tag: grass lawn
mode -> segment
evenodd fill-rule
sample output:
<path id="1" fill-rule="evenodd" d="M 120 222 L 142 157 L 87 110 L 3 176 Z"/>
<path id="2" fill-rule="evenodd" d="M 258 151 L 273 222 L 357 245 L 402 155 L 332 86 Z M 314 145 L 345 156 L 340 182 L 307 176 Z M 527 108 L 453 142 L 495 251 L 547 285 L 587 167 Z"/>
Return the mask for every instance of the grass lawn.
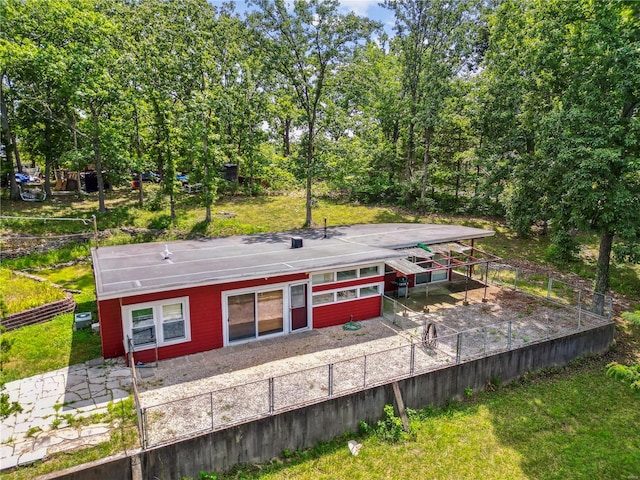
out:
<path id="1" fill-rule="evenodd" d="M 14 274 L 9 270 L 4 268 L 0 268 L 0 298 L 6 311 L 6 315 L 11 315 L 17 313 L 52 302 L 64 299 L 65 297 L 64 291 L 49 284 Z"/>
<path id="2" fill-rule="evenodd" d="M 588 359 L 556 372 L 537 375 L 492 393 L 477 393 L 463 403 L 417 413 L 412 422 L 415 439 L 391 445 L 372 435 L 358 437 L 363 446 L 359 456 L 351 456 L 345 444 L 354 434 L 300 453 L 296 452 L 265 466 L 242 468 L 216 478 L 316 479 L 423 478 L 536 478 L 551 479 L 611 478 L 640 479 L 640 397 L 624 384 L 605 376 L 605 365 L 611 360 L 640 362 L 640 328 L 620 320 L 616 349 L 605 358 Z M 136 207 L 137 193 L 121 189 L 107 195 L 108 215 L 98 215 L 99 230 L 111 233 L 100 241 L 103 245 L 178 238 L 255 233 L 299 228 L 304 220 L 304 198 L 300 195 L 222 199 L 213 207 L 213 223 L 203 224 L 204 212 L 188 194 L 178 197 L 178 221 L 172 226 L 167 208 L 154 212 Z M 585 234 L 579 261 L 554 267 L 543 258 L 550 242 L 546 235 L 520 239 L 498 220 L 462 217 L 420 216 L 392 208 L 356 206 L 322 199 L 314 211 L 314 220 L 320 225 L 326 216 L 329 225 L 392 222 L 453 223 L 496 230 L 496 236 L 477 242 L 478 247 L 508 259 L 524 259 L 586 278 L 594 277 L 597 254 L 597 237 Z M 100 357 L 100 338 L 89 330 L 73 332 L 73 315 L 67 314 L 45 323 L 5 334 L 15 342 L 1 376 L 8 381 Z M 12 269 L 43 268 L 35 273 L 65 287 L 83 291 L 75 296 L 79 311 L 91 311 L 97 319 L 94 288 L 87 244 L 74 243 L 56 251 L 3 262 L 3 267 Z M 57 198 L 42 205 L 13 202 L 8 210 L 17 215 L 75 217 L 87 218 L 98 212 L 95 195 L 80 199 Z M 122 443 L 117 441 L 62 458 L 29 469 L 23 469 L 5 478 L 24 478 L 114 453 Z M 611 289 L 629 297 L 630 308 L 640 310 L 640 265 L 612 265 Z M 0 222 L 0 230 L 19 229 L 34 235 L 87 232 L 92 227 L 70 222 L 30 222 L 12 226 L 9 220 Z M 57 266 L 70 260 L 81 262 L 70 266 Z"/>
<path id="3" fill-rule="evenodd" d="M 7 382 L 61 368 L 101 356 L 101 345 L 99 335 L 93 333 L 91 329 L 73 330 L 74 314 L 68 313 L 59 315 L 50 321 L 21 328 L 4 334 L 7 339 L 13 342 L 9 355 L 9 361 L 3 364 L 0 380 Z M 92 270 L 88 263 L 55 269 L 39 271 L 38 275 L 68 288 L 83 291 L 74 295 L 79 312 L 91 311 L 95 320 L 97 318 Z"/>
<path id="4" fill-rule="evenodd" d="M 555 374 L 537 375 L 491 393 L 480 393 L 465 401 L 434 410 L 428 409 L 415 413 L 411 423 L 415 439 L 390 445 L 375 435 L 362 436 L 348 435 L 301 453 L 287 454 L 288 458 L 260 466 L 239 468 L 216 477 L 220 479 L 254 478 L 267 479 L 398 479 L 421 478 L 456 479 L 587 479 L 637 478 L 640 474 L 640 407 L 640 396 L 623 384 L 604 375 L 605 358 L 586 359 Z M 347 441 L 356 437 L 363 446 L 358 456 L 352 456 L 347 447 Z"/>

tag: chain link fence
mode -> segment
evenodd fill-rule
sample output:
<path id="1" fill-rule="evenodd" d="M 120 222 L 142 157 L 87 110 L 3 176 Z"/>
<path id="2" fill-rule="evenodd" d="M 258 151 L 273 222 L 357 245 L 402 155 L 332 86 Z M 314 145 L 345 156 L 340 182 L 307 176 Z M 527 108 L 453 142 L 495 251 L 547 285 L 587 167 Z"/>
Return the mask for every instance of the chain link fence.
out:
<path id="1" fill-rule="evenodd" d="M 382 316 L 394 325 L 401 323 L 412 327 L 397 330 L 407 341 L 398 347 L 258 381 L 234 386 L 156 405 L 141 407 L 134 382 L 134 391 L 139 413 L 142 448 L 148 448 L 200 433 L 228 427 L 232 425 L 319 402 L 335 396 L 343 395 L 399 380 L 462 362 L 517 348 L 609 322 L 611 307 L 610 298 L 605 299 L 609 305 L 606 315 L 597 315 L 585 306 L 591 297 L 584 291 L 553 279 L 542 279 L 537 276 L 519 274 L 518 270 L 501 265 L 488 265 L 476 270 L 475 275 L 488 278 L 490 282 L 520 290 L 553 302 L 559 310 L 567 306 L 575 309 L 567 321 L 558 322 L 546 317 L 523 313 L 504 321 L 458 331 L 450 326 L 437 322 L 427 313 L 413 311 L 392 298 L 383 295 Z"/>

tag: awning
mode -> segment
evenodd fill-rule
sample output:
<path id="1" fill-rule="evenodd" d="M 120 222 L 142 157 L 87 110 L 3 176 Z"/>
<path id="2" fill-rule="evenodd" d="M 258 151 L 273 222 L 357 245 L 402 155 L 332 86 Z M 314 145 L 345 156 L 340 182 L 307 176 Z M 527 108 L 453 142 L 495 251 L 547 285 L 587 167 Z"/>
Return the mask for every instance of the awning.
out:
<path id="1" fill-rule="evenodd" d="M 428 251 L 421 248 L 408 248 L 404 249 L 399 250 L 404 253 L 408 256 L 418 257 L 421 258 L 432 258 L 434 254 L 433 252 Z"/>
<path id="2" fill-rule="evenodd" d="M 400 273 L 406 275 L 424 273 L 428 271 L 420 266 L 408 260 L 404 259 L 393 259 L 385 262 L 387 266 Z"/>

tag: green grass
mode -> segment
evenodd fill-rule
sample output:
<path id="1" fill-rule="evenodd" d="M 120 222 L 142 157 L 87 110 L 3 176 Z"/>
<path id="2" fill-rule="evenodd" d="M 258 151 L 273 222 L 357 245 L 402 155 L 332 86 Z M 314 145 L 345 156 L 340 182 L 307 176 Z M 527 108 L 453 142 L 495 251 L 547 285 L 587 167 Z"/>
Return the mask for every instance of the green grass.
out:
<path id="1" fill-rule="evenodd" d="M 65 295 L 64 291 L 46 282 L 41 282 L 15 274 L 11 271 L 5 268 L 0 268 L 0 297 L 6 309 L 6 315 L 11 315 L 17 313 L 52 302 L 64 299 Z"/>
<path id="2" fill-rule="evenodd" d="M 412 421 L 416 440 L 390 445 L 372 436 L 359 438 L 364 445 L 358 457 L 351 456 L 345 444 L 353 435 L 320 446 L 259 467 L 240 468 L 219 478 L 316 478 L 545 478 L 640 478 L 640 397 L 624 384 L 605 376 L 605 366 L 611 359 L 590 359 L 551 375 L 540 375 L 490 394 L 476 394 L 461 404 L 422 413 Z M 214 205 L 212 224 L 204 224 L 204 209 L 195 205 L 193 196 L 180 195 L 177 202 L 178 221 L 171 226 L 168 208 L 155 212 L 136 207 L 137 193 L 121 189 L 107 195 L 108 214 L 97 215 L 99 230 L 111 232 L 100 245 L 111 245 L 143 241 L 278 231 L 300 228 L 304 219 L 304 199 L 302 195 L 222 199 Z M 556 266 L 544 259 L 550 240 L 548 236 L 517 237 L 498 220 L 434 215 L 423 217 L 399 209 L 353 205 L 321 199 L 313 212 L 315 222 L 320 226 L 326 216 L 329 226 L 355 223 L 414 222 L 458 224 L 495 230 L 497 235 L 477 242 L 478 247 L 507 259 L 522 259 L 588 278 L 594 278 L 598 239 L 593 235 L 581 234 L 582 249 L 578 261 Z M 100 356 L 100 339 L 87 330 L 73 333 L 70 313 L 49 322 L 6 334 L 15 342 L 3 376 L 9 381 Z M 67 288 L 82 290 L 76 297 L 80 311 L 96 312 L 93 278 L 88 261 L 90 244 L 75 243 L 54 252 L 3 262 L 3 266 L 14 269 L 43 268 L 36 273 Z M 22 479 L 100 458 L 134 444 L 135 431 L 117 432 L 109 443 L 69 455 L 61 455 L 26 469 L 20 469 L 5 478 Z M 95 195 L 80 199 L 64 198 L 38 206 L 17 201 L 10 205 L 13 215 L 87 217 L 98 213 Z M 611 288 L 637 301 L 630 308 L 640 310 L 640 265 L 612 265 Z M 640 329 L 629 320 L 619 320 L 615 359 L 625 363 L 640 361 Z M 0 226 L 5 231 L 16 229 L 33 235 L 90 232 L 90 226 L 68 222 L 21 222 L 19 228 L 5 220 Z M 534 289 L 547 288 L 536 275 L 529 282 Z M 57 266 L 69 260 L 81 263 L 63 267 Z"/>
<path id="3" fill-rule="evenodd" d="M 640 474 L 640 410 L 638 404 L 640 397 L 623 384 L 604 376 L 605 359 L 585 359 L 577 365 L 555 373 L 537 376 L 488 394 L 483 393 L 461 403 L 454 403 L 445 408 L 420 411 L 411 421 L 415 439 L 397 444 L 389 444 L 372 435 L 363 437 L 348 434 L 341 438 L 266 465 L 237 468 L 226 474 L 219 474 L 220 479 L 244 478 L 277 479 L 367 479 L 374 478 L 403 479 L 410 478 L 467 479 L 535 479 L 635 478 Z M 346 441 L 356 437 L 363 446 L 358 456 L 351 456 Z"/>
<path id="4" fill-rule="evenodd" d="M 101 356 L 101 345 L 99 335 L 93 333 L 91 329 L 73 330 L 74 315 L 69 313 L 60 315 L 50 321 L 21 328 L 4 334 L 9 341 L 13 342 L 9 355 L 9 361 L 3 365 L 0 379 L 7 382 L 76 364 Z M 77 305 L 77 312 L 92 312 L 93 318 L 97 319 L 97 312 L 91 267 L 87 263 L 50 270 L 38 271 L 38 275 L 67 288 L 83 291 L 74 295 Z"/>

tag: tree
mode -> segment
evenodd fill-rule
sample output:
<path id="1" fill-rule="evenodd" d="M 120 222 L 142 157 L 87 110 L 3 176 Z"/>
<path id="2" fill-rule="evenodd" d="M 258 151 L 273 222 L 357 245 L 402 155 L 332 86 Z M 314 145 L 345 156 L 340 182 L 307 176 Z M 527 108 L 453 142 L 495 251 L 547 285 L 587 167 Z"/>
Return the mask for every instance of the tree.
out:
<path id="1" fill-rule="evenodd" d="M 452 94 L 451 83 L 454 78 L 472 68 L 477 50 L 474 48 L 477 26 L 479 18 L 478 2 L 474 0 L 426 0 L 422 1 L 404 0 L 385 0 L 384 6 L 394 12 L 397 36 L 396 45 L 402 60 L 404 93 L 408 108 L 407 117 L 408 128 L 407 149 L 408 174 L 411 179 L 416 162 L 416 152 L 417 136 L 421 135 L 423 144 L 422 177 L 420 192 L 420 201 L 424 204 L 428 180 L 428 171 L 432 158 L 431 150 L 435 131 L 441 121 L 443 108 L 446 98 Z"/>
<path id="2" fill-rule="evenodd" d="M 288 9 L 284 0 L 251 0 L 261 10 L 251 17 L 252 25 L 261 36 L 260 42 L 265 50 L 268 62 L 286 79 L 295 92 L 296 103 L 304 113 L 305 132 L 303 140 L 303 166 L 306 179 L 306 213 L 304 227 L 313 226 L 312 211 L 312 184 L 318 168 L 316 144 L 327 91 L 335 87 L 329 82 L 336 67 L 351 57 L 359 42 L 366 39 L 374 27 L 372 22 L 358 17 L 354 14 L 342 15 L 338 13 L 339 0 L 295 0 L 292 9 Z"/>
<path id="3" fill-rule="evenodd" d="M 505 2 L 497 12 L 486 72 L 499 72 L 506 67 L 519 72 L 525 100 L 521 106 L 521 125 L 529 125 L 529 145 L 524 154 L 535 160 L 536 170 L 535 182 L 525 168 L 513 172 L 514 185 L 533 198 L 544 195 L 546 200 L 538 211 L 550 220 L 558 237 L 566 240 L 568 230 L 575 228 L 587 229 L 599 235 L 600 241 L 595 283 L 594 310 L 601 314 L 604 309 L 604 296 L 608 290 L 610 261 L 614 237 L 636 242 L 640 234 L 640 142 L 640 29 L 638 4 L 633 2 L 601 1 L 573 2 L 525 0 L 518 3 Z M 527 29 L 519 30 L 510 25 L 514 9 L 519 9 Z M 517 43 L 523 54 L 517 65 L 510 64 L 508 52 Z"/>

